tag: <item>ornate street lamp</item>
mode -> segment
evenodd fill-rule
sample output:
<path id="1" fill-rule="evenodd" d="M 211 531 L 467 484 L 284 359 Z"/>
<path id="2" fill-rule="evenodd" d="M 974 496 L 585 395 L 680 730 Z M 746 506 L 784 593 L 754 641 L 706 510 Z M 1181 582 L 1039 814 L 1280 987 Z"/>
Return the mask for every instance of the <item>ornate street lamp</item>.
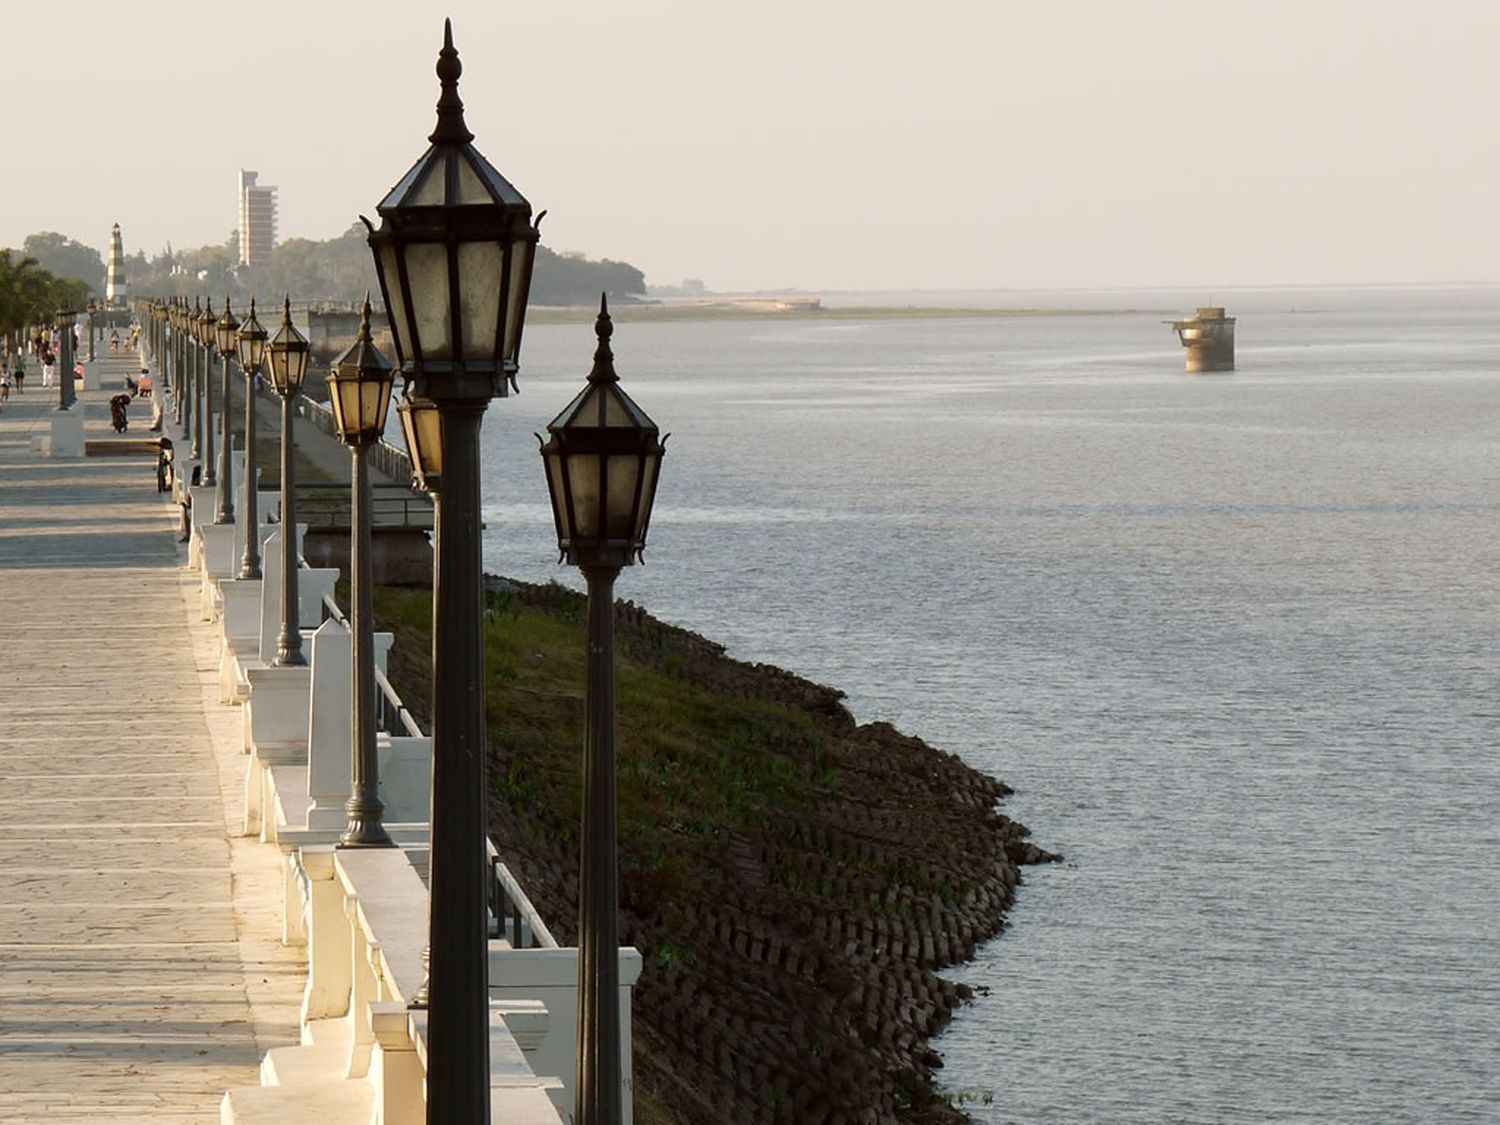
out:
<path id="1" fill-rule="evenodd" d="M 95 362 L 95 315 L 97 311 L 97 305 L 94 299 L 90 298 L 86 304 L 88 337 L 87 362 Z"/>
<path id="2" fill-rule="evenodd" d="M 432 495 L 435 501 L 440 489 L 442 456 L 440 416 L 434 402 L 412 397 L 408 391 L 397 406 L 398 415 L 414 475 L 417 488 Z"/>
<path id="3" fill-rule="evenodd" d="M 235 516 L 233 493 L 232 431 L 231 416 L 232 397 L 229 361 L 235 353 L 238 322 L 232 313 L 227 295 L 223 313 L 216 323 L 210 319 L 204 325 L 205 342 L 211 354 L 216 349 L 220 357 L 221 425 L 214 524 L 229 524 L 234 522 Z"/>
<path id="4" fill-rule="evenodd" d="M 58 311 L 55 316 L 55 326 L 59 332 L 60 342 L 60 350 L 56 360 L 59 370 L 59 411 L 68 411 L 76 398 L 76 389 L 74 385 L 73 330 L 77 317 L 77 312 L 69 307 Z"/>
<path id="5" fill-rule="evenodd" d="M 201 483 L 205 486 L 214 486 L 217 482 L 217 473 L 213 419 L 213 392 L 209 366 L 209 339 L 213 317 L 210 296 L 206 308 L 196 305 L 189 326 L 195 343 L 195 364 L 202 393 L 197 420 L 198 432 L 194 450 L 202 449 L 202 466 Z"/>
<path id="6" fill-rule="evenodd" d="M 300 628 L 295 500 L 293 423 L 295 399 L 301 390 L 308 365 L 310 345 L 291 322 L 289 295 L 286 295 L 282 324 L 267 346 L 271 383 L 282 400 L 281 465 L 281 544 L 282 580 L 281 603 L 282 614 L 277 653 L 273 663 L 279 666 L 305 665 Z"/>
<path id="7" fill-rule="evenodd" d="M 351 794 L 346 805 L 348 825 L 339 842 L 344 846 L 393 846 L 393 842 L 382 823 L 383 804 L 378 795 L 378 763 L 376 753 L 371 540 L 371 489 L 366 462 L 367 449 L 383 435 L 394 381 L 394 369 L 373 344 L 370 329 L 371 304 L 366 295 L 357 339 L 333 366 L 329 383 L 332 410 L 341 439 L 351 447 L 353 458 L 353 499 L 351 537 L 351 629 L 353 633 L 353 729 Z"/>
<path id="8" fill-rule="evenodd" d="M 596 325 L 598 345 L 586 386 L 548 426 L 549 439 L 541 448 L 562 557 L 582 571 L 587 583 L 588 654 L 582 836 L 579 901 L 579 986 L 578 1065 L 574 1122 L 578 1125 L 619 1125 L 623 1119 L 621 1095 L 614 683 L 613 654 L 614 582 L 621 568 L 642 556 L 664 447 L 656 425 L 619 386 L 609 342 L 613 328 L 603 299 Z"/>
<path id="9" fill-rule="evenodd" d="M 414 396 L 433 403 L 439 413 L 443 464 L 435 541 L 432 812 L 429 880 L 430 900 L 429 1052 L 427 1121 L 436 1124 L 488 1122 L 489 1083 L 485 837 L 485 731 L 479 468 L 479 432 L 490 398 L 505 395 L 516 368 L 538 232 L 526 199 L 474 148 L 458 92 L 461 66 L 447 21 L 437 67 L 441 90 L 430 146 L 378 206 L 379 230 L 364 220 L 402 371 Z"/>
<path id="10" fill-rule="evenodd" d="M 258 491 L 256 449 L 256 381 L 264 360 L 268 334 L 255 317 L 255 302 L 252 296 L 248 318 L 239 325 L 235 340 L 240 368 L 246 379 L 245 436 L 245 492 L 244 509 L 245 545 L 239 579 L 262 579 L 258 521 Z M 226 299 L 226 317 L 230 313 Z"/>

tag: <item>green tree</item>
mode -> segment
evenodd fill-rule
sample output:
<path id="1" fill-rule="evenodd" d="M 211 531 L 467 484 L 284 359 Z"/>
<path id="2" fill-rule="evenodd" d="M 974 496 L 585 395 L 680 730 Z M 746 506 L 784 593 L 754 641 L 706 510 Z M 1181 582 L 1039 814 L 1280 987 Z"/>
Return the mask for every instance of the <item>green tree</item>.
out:
<path id="1" fill-rule="evenodd" d="M 34 258 L 23 254 L 18 257 L 12 249 L 2 249 L 0 253 L 0 334 L 15 345 L 20 343 L 21 334 L 28 325 L 50 324 L 56 311 L 65 307 L 79 308 L 87 301 L 90 290 L 84 282 L 70 278 L 59 278 L 42 268 Z"/>

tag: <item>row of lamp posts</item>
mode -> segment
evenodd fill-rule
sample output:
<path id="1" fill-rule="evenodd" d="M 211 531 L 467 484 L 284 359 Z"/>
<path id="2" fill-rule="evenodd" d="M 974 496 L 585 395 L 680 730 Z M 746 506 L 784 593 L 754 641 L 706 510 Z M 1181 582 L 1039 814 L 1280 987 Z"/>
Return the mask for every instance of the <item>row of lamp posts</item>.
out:
<path id="1" fill-rule="evenodd" d="M 394 368 L 372 343 L 367 296 L 356 342 L 332 367 L 329 389 L 335 420 L 353 458 L 351 567 L 354 695 L 351 795 L 342 846 L 390 846 L 376 790 L 368 449 L 383 435 L 397 369 L 406 383 L 398 411 L 417 481 L 434 500 L 432 767 L 430 839 L 427 1118 L 429 1125 L 489 1122 L 489 1037 L 485 723 L 479 436 L 484 410 L 514 384 L 540 218 L 533 222 L 530 204 L 473 146 L 457 87 L 462 68 L 447 24 L 437 67 L 441 91 L 430 147 L 378 205 L 379 228 L 364 219 L 398 360 Z M 560 551 L 585 577 L 588 593 L 588 646 L 579 930 L 579 1013 L 575 1123 L 579 1125 L 620 1125 L 623 1111 L 618 967 L 613 660 L 613 583 L 643 551 L 663 447 L 656 425 L 620 388 L 610 344 L 613 323 L 601 302 L 593 367 L 584 388 L 550 424 L 541 449 Z M 177 301 L 155 305 L 159 346 L 174 370 L 175 417 L 193 436 L 191 455 L 205 463 L 204 484 L 217 484 L 215 522 L 232 522 L 228 363 L 236 351 L 247 380 L 245 542 L 240 578 L 260 577 L 254 494 L 254 378 L 264 364 L 282 401 L 282 622 L 276 664 L 304 664 L 297 615 L 292 416 L 308 363 L 307 342 L 291 324 L 289 300 L 278 333 L 268 340 L 253 312 L 239 325 L 226 302 L 223 314 Z M 216 475 L 208 361 L 215 349 L 221 360 L 224 429 Z"/>

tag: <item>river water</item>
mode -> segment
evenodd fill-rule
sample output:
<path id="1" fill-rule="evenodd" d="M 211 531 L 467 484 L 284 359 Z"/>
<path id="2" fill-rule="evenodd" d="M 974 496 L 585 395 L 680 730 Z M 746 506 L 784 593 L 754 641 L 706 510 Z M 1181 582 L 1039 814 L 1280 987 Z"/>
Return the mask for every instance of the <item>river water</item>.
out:
<path id="1" fill-rule="evenodd" d="M 1007 810 L 1068 863 L 1028 872 L 1008 932 L 952 976 L 987 988 L 940 1039 L 948 1089 L 982 1122 L 1491 1122 L 1500 1119 L 1500 774 L 1496 740 L 1500 670 L 1500 291 L 1249 291 L 1217 295 L 1240 318 L 1237 373 L 1189 378 L 1165 317 L 1186 314 L 1206 294 L 988 294 L 970 303 L 1116 309 L 1106 316 L 618 324 L 614 343 L 623 384 L 672 436 L 645 565 L 622 573 L 617 593 L 731 648 L 844 689 L 858 719 L 887 719 L 1014 785 Z M 532 437 L 582 384 L 594 345 L 586 325 L 528 327 L 520 394 L 490 410 L 485 428 L 486 569 L 522 578 L 574 580 L 556 556 L 540 462 Z M 923 294 L 886 303 L 956 303 Z"/>

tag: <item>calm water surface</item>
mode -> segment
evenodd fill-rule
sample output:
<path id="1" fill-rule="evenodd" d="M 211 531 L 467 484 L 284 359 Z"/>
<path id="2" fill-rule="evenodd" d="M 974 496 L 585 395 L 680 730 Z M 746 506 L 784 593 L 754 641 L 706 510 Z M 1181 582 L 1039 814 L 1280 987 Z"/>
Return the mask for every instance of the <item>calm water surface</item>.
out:
<path id="1" fill-rule="evenodd" d="M 751 659 L 771 661 L 846 690 L 859 719 L 887 719 L 1015 785 L 1007 810 L 1069 863 L 1029 872 L 1008 932 L 953 976 L 989 988 L 940 1041 L 947 1083 L 981 1122 L 1492 1122 L 1500 1119 L 1500 762 L 1495 746 L 1500 624 L 1500 292 L 1277 292 L 1220 294 L 1240 318 L 1237 374 L 1188 378 L 1164 317 L 1188 311 L 1202 294 L 1002 295 L 1018 307 L 1066 303 L 1125 311 L 1055 318 L 619 324 L 614 341 L 624 384 L 672 436 L 646 566 L 623 573 L 617 591 Z M 486 422 L 486 567 L 501 574 L 562 581 L 534 439 L 586 375 L 594 341 L 584 325 L 528 328 L 522 394 L 492 408 Z"/>

